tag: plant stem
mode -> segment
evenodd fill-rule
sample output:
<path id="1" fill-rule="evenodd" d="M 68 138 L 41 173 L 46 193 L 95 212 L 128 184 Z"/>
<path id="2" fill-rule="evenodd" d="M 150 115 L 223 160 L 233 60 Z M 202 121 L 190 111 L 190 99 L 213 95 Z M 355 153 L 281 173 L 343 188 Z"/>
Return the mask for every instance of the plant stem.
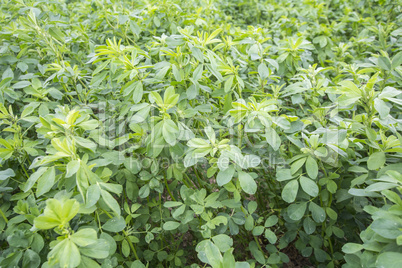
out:
<path id="1" fill-rule="evenodd" d="M 8 220 L 1 208 L 0 209 L 0 214 L 6 223 L 8 223 Z"/>
<path id="2" fill-rule="evenodd" d="M 165 175 L 164 179 L 166 188 L 168 192 L 168 193 L 173 201 L 176 201 L 175 197 L 173 196 L 168 185 L 167 179 Z"/>

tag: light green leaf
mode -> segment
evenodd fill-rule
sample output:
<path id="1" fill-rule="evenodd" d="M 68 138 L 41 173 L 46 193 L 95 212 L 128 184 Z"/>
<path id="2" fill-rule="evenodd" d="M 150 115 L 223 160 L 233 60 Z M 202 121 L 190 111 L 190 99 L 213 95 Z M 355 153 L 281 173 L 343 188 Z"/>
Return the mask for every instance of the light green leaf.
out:
<path id="1" fill-rule="evenodd" d="M 291 168 L 291 174 L 294 174 L 303 166 L 307 159 L 308 158 L 304 157 L 292 163 Z"/>
<path id="2" fill-rule="evenodd" d="M 387 57 L 380 56 L 378 59 L 378 66 L 383 69 L 387 71 L 390 71 L 392 67 L 392 65 L 390 61 Z"/>
<path id="3" fill-rule="evenodd" d="M 402 267 L 402 253 L 398 252 L 384 252 L 379 255 L 376 262 L 376 267 L 379 268 L 398 268 Z"/>
<path id="4" fill-rule="evenodd" d="M 66 173 L 65 177 L 68 178 L 75 174 L 78 170 L 80 166 L 80 164 L 78 160 L 73 160 L 69 162 L 66 167 Z"/>
<path id="5" fill-rule="evenodd" d="M 255 193 L 257 189 L 257 185 L 254 179 L 247 173 L 243 171 L 238 171 L 238 174 L 240 185 L 244 192 L 248 193 L 249 194 L 255 194 Z"/>
<path id="6" fill-rule="evenodd" d="M 104 190 L 101 190 L 101 195 L 103 199 L 110 209 L 118 216 L 120 216 L 121 213 L 119 204 L 118 203 L 110 193 Z"/>
<path id="7" fill-rule="evenodd" d="M 230 249 L 233 245 L 233 239 L 227 235 L 223 234 L 218 234 L 220 235 L 213 236 L 212 239 L 215 245 L 218 247 L 221 252 L 225 252 Z"/>
<path id="8" fill-rule="evenodd" d="M 288 214 L 290 219 L 297 221 L 301 219 L 304 215 L 307 207 L 307 203 L 306 202 L 302 202 L 304 203 L 292 204 L 287 208 L 287 214 Z"/>
<path id="9" fill-rule="evenodd" d="M 326 216 L 325 210 L 324 209 L 313 202 L 310 202 L 309 209 L 312 214 L 313 219 L 318 223 L 320 223 L 324 221 Z"/>
<path id="10" fill-rule="evenodd" d="M 75 233 L 70 236 L 71 241 L 75 243 L 77 245 L 81 247 L 84 247 L 97 242 L 97 234 L 95 230 L 91 228 L 84 228 Z"/>
<path id="11" fill-rule="evenodd" d="M 205 243 L 205 253 L 208 260 L 208 263 L 214 268 L 219 268 L 222 260 L 224 260 L 223 259 L 218 247 L 214 244 L 212 242 L 208 241 L 209 242 Z"/>
<path id="12" fill-rule="evenodd" d="M 277 169 L 276 176 L 276 180 L 278 181 L 282 181 L 291 180 L 292 178 L 291 170 L 289 169 L 279 169 L 278 171 Z"/>
<path id="13" fill-rule="evenodd" d="M 81 253 L 86 256 L 97 259 L 103 259 L 108 257 L 109 255 L 109 243 L 104 239 L 98 239 L 96 243 L 91 244 L 85 247 L 81 247 L 80 250 Z"/>
<path id="14" fill-rule="evenodd" d="M 277 224 L 278 222 L 278 217 L 276 215 L 272 215 L 268 217 L 265 222 L 264 227 L 268 228 L 273 226 Z"/>
<path id="15" fill-rule="evenodd" d="M 133 94 L 133 99 L 134 103 L 138 103 L 142 100 L 143 94 L 143 85 L 141 81 L 137 81 L 135 84 Z"/>
<path id="16" fill-rule="evenodd" d="M 55 168 L 53 167 L 48 168 L 45 173 L 39 178 L 36 193 L 37 197 L 39 197 L 44 194 L 48 192 L 53 186 L 55 181 Z"/>
<path id="17" fill-rule="evenodd" d="M 266 63 L 261 63 L 258 67 L 258 72 L 261 78 L 262 79 L 264 80 L 265 79 L 269 76 L 269 72 L 268 67 L 264 64 Z"/>
<path id="18" fill-rule="evenodd" d="M 14 171 L 10 168 L 7 169 L 2 171 L 0 171 L 0 181 L 3 181 L 9 178 L 10 177 L 14 177 L 15 175 Z M 32 178 L 32 175 L 31 176 Z"/>
<path id="19" fill-rule="evenodd" d="M 81 260 L 81 256 L 80 252 L 78 248 L 71 240 L 67 238 L 57 244 L 50 252 L 48 256 L 49 264 L 52 265 L 58 265 L 61 267 L 76 267 L 80 264 Z"/>
<path id="20" fill-rule="evenodd" d="M 278 150 L 281 144 L 281 140 L 279 136 L 276 131 L 272 128 L 266 128 L 265 132 L 265 136 L 268 143 L 276 152 Z"/>
<path id="21" fill-rule="evenodd" d="M 23 188 L 24 192 L 28 192 L 42 175 L 46 172 L 48 168 L 46 167 L 40 167 L 37 171 L 32 174 L 31 175 L 25 184 Z"/>
<path id="22" fill-rule="evenodd" d="M 166 142 L 172 146 L 174 146 L 176 142 L 178 131 L 179 133 L 179 130 L 176 124 L 170 119 L 166 119 L 165 121 L 164 119 L 162 130 L 163 137 Z"/>
<path id="23" fill-rule="evenodd" d="M 163 229 L 167 231 L 169 231 L 177 229 L 180 225 L 180 223 L 178 222 L 173 221 L 169 221 L 163 224 Z"/>
<path id="24" fill-rule="evenodd" d="M 318 172 L 318 166 L 316 161 L 313 157 L 309 156 L 307 159 L 306 164 L 306 168 L 307 174 L 308 174 L 310 178 L 315 179 L 317 178 Z"/>
<path id="25" fill-rule="evenodd" d="M 345 244 L 342 248 L 342 251 L 347 254 L 353 254 L 357 252 L 362 250 L 363 249 L 363 245 L 354 243 L 349 243 Z"/>
<path id="26" fill-rule="evenodd" d="M 266 229 L 264 234 L 265 236 L 271 244 L 275 244 L 277 241 L 277 237 L 274 232 L 269 229 Z"/>
<path id="27" fill-rule="evenodd" d="M 318 195 L 319 191 L 319 189 L 316 183 L 310 179 L 306 177 L 302 176 L 301 176 L 300 180 L 300 184 L 304 192 L 305 192 L 310 195 L 310 196 L 315 197 Z"/>
<path id="28" fill-rule="evenodd" d="M 287 203 L 291 203 L 295 201 L 298 192 L 299 186 L 299 184 L 297 180 L 296 179 L 287 183 L 284 187 L 281 195 L 283 200 L 287 202 Z"/>
<path id="29" fill-rule="evenodd" d="M 384 152 L 374 152 L 376 153 L 371 154 L 367 162 L 368 169 L 372 170 L 376 170 L 378 169 L 384 165 L 386 161 L 386 157 Z"/>
<path id="30" fill-rule="evenodd" d="M 218 186 L 222 186 L 226 184 L 232 180 L 235 170 L 234 166 L 232 165 L 230 165 L 227 169 L 223 170 L 220 170 L 218 174 L 217 173 L 216 181 L 218 185 Z"/>
<path id="31" fill-rule="evenodd" d="M 101 194 L 100 187 L 96 184 L 89 186 L 86 193 L 86 207 L 89 208 L 95 205 L 98 201 L 100 197 L 100 192 Z"/>
<path id="32" fill-rule="evenodd" d="M 119 217 L 114 217 L 108 220 L 102 227 L 102 229 L 103 229 L 110 232 L 121 232 L 126 227 L 126 223 L 123 217 L 121 216 Z"/>

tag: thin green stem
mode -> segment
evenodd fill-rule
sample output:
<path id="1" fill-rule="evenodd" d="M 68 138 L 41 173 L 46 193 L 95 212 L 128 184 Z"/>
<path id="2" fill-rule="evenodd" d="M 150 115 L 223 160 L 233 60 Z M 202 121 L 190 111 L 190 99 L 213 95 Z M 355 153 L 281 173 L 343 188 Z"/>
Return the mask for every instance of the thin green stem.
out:
<path id="1" fill-rule="evenodd" d="M 6 223 L 8 223 L 8 220 L 1 208 L 0 209 L 0 214 Z"/>
<path id="2" fill-rule="evenodd" d="M 169 195 L 173 201 L 177 201 L 176 200 L 172 193 L 171 192 L 169 187 L 168 184 L 166 176 L 164 177 L 165 185 Z"/>

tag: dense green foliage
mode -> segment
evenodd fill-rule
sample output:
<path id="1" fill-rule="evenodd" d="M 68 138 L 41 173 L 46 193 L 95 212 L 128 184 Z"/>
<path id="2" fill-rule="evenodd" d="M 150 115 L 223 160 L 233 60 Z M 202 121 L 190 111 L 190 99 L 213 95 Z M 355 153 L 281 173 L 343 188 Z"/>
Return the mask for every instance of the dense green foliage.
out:
<path id="1" fill-rule="evenodd" d="M 269 1 L 259 0 L 148 0 L 77 0 L 67 1 L 27 0 L 0 0 L 0 267 L 211 267 L 215 268 L 280 267 L 402 267 L 402 10 L 400 0 Z"/>

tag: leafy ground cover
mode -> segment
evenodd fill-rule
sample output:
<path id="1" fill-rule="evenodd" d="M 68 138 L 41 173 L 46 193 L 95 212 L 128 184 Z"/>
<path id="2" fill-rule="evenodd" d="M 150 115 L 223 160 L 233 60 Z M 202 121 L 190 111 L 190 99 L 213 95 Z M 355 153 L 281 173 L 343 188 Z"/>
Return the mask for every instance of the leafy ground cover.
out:
<path id="1" fill-rule="evenodd" d="M 402 14 L 400 0 L 293 1 L 199 0 L 126 1 L 122 0 L 58 1 L 0 0 L 0 267 L 211 267 L 215 268 L 280 267 L 402 267 L 402 90 Z"/>

